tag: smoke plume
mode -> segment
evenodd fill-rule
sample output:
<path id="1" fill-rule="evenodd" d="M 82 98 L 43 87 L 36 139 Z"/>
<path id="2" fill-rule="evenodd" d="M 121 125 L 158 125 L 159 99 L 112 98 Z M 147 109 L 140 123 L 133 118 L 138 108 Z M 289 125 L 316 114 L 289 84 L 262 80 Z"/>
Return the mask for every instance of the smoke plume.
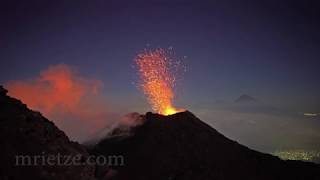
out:
<path id="1" fill-rule="evenodd" d="M 102 129 L 91 137 L 86 143 L 86 145 L 94 145 L 98 143 L 102 139 L 111 137 L 116 136 L 128 136 L 132 135 L 132 133 L 131 129 L 144 123 L 145 119 L 142 115 L 136 112 L 132 112 L 134 113 L 129 113 L 121 117 L 117 117 L 117 120 L 115 121 L 110 125 L 109 125 Z"/>
<path id="2" fill-rule="evenodd" d="M 89 79 L 79 75 L 76 71 L 66 64 L 61 64 L 57 65 L 51 66 L 49 68 L 41 72 L 38 77 L 28 80 L 16 80 L 7 82 L 5 85 L 9 91 L 9 95 L 17 98 L 23 101 L 29 107 L 42 113 L 51 120 L 54 121 L 57 126 L 67 133 L 67 134 L 71 139 L 81 141 L 109 123 L 111 123 L 112 115 L 109 107 L 101 92 L 103 84 L 101 81 L 93 79 Z"/>

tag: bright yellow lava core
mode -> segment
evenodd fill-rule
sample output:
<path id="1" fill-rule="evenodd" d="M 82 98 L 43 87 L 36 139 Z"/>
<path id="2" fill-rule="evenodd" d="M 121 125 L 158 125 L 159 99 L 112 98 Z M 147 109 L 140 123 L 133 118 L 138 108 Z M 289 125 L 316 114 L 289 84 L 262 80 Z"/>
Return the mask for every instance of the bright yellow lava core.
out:
<path id="1" fill-rule="evenodd" d="M 163 115 L 169 115 L 174 114 L 181 111 L 174 107 L 173 103 L 174 95 L 174 88 L 177 78 L 175 75 L 174 70 L 178 68 L 181 65 L 172 60 L 167 51 L 162 49 L 158 49 L 153 51 L 145 51 L 137 55 L 135 62 L 137 64 L 140 81 L 140 86 L 143 92 L 147 96 L 148 101 L 151 105 L 153 110 Z"/>

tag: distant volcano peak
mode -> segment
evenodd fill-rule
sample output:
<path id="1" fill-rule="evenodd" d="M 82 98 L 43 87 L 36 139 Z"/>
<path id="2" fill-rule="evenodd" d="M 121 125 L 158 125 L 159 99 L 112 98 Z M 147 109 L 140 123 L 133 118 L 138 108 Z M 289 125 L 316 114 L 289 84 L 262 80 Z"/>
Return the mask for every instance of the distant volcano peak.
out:
<path id="1" fill-rule="evenodd" d="M 242 95 L 234 101 L 237 103 L 244 103 L 253 102 L 257 102 L 259 101 L 255 98 L 246 94 L 244 94 Z"/>

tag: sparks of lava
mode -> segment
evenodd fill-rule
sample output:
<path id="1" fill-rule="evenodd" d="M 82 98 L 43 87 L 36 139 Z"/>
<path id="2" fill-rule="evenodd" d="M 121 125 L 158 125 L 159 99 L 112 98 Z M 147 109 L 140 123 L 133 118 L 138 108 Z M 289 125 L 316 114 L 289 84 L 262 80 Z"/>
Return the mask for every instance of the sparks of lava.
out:
<path id="1" fill-rule="evenodd" d="M 136 56 L 135 61 L 137 66 L 140 79 L 140 86 L 147 98 L 152 107 L 152 109 L 160 114 L 166 115 L 170 115 L 182 111 L 178 109 L 173 106 L 174 93 L 174 89 L 177 79 L 177 73 L 179 68 L 181 68 L 181 65 L 180 61 L 175 61 L 170 50 L 158 49 L 154 50 L 146 50 Z"/>

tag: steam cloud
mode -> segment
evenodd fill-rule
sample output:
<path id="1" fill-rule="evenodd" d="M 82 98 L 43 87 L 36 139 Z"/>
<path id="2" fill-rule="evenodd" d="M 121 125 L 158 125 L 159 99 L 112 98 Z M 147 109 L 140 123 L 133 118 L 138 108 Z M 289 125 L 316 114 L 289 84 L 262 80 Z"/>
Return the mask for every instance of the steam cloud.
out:
<path id="1" fill-rule="evenodd" d="M 129 136 L 132 134 L 131 129 L 132 128 L 140 125 L 143 124 L 145 119 L 139 113 L 133 112 L 134 113 L 129 113 L 123 116 L 116 121 L 112 124 L 111 125 L 104 128 L 92 136 L 86 143 L 88 145 L 93 145 L 97 144 L 100 140 L 106 137 L 121 136 Z"/>
<path id="2" fill-rule="evenodd" d="M 10 81 L 5 84 L 6 87 L 9 91 L 9 95 L 17 98 L 21 100 L 31 108 L 39 111 L 51 120 L 61 129 L 66 132 L 69 137 L 74 140 L 82 141 L 84 140 L 99 129 L 106 126 L 111 123 L 113 118 L 115 115 L 111 113 L 110 108 L 102 96 L 101 89 L 103 85 L 101 81 L 93 79 L 89 79 L 81 76 L 73 69 L 69 66 L 64 64 L 51 66 L 40 73 L 39 77 L 29 80 L 20 80 Z"/>

